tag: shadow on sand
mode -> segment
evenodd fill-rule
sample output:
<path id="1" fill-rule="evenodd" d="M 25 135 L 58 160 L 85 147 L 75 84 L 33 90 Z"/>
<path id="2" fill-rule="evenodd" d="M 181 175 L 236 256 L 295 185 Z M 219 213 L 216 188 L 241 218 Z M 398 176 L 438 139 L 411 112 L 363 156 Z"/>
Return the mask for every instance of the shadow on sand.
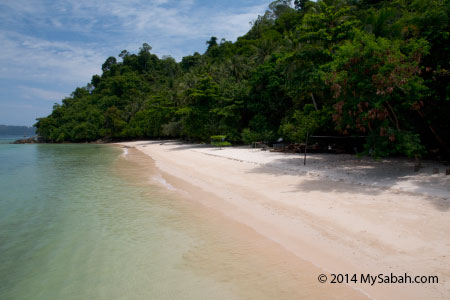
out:
<path id="1" fill-rule="evenodd" d="M 443 174 L 439 177 L 432 174 L 432 166 L 425 167 L 419 172 L 414 172 L 414 161 L 396 159 L 376 161 L 366 158 L 360 159 L 350 155 L 342 155 L 337 159 L 329 154 L 319 154 L 307 158 L 307 165 L 303 166 L 303 156 L 299 155 L 275 160 L 270 163 L 253 168 L 247 173 L 263 173 L 277 176 L 290 175 L 298 175 L 301 179 L 291 192 L 331 192 L 341 194 L 351 193 L 368 196 L 379 195 L 389 189 L 395 192 L 418 196 L 429 202 L 439 211 L 450 211 L 450 193 L 444 196 L 449 188 L 447 178 Z M 400 188 L 404 183 L 408 183 L 408 189 L 404 190 Z M 436 195 L 432 194 L 436 190 Z"/>
<path id="2" fill-rule="evenodd" d="M 204 148 L 216 149 L 216 148 L 210 145 L 206 144 L 197 144 L 191 143 L 193 144 L 188 144 L 187 142 L 176 140 L 156 140 L 152 141 L 148 141 L 142 142 L 138 145 L 145 147 L 147 145 L 167 145 L 176 146 L 168 150 L 171 151 L 177 151 L 193 149 Z"/>
<path id="3" fill-rule="evenodd" d="M 417 196 L 429 202 L 437 209 L 444 212 L 450 210 L 450 195 L 449 178 L 442 174 L 432 176 L 432 169 L 438 165 L 434 162 L 424 162 L 424 167 L 418 172 L 414 172 L 414 161 L 406 159 L 385 159 L 377 161 L 367 157 L 359 158 L 353 155 L 317 154 L 311 154 L 307 156 L 306 166 L 303 165 L 303 155 L 293 154 L 285 154 L 285 158 L 276 159 L 267 164 L 260 164 L 249 171 L 249 174 L 265 173 L 277 176 L 290 175 L 299 176 L 300 182 L 292 190 L 285 193 L 301 191 L 306 192 L 331 192 L 343 195 L 347 193 L 356 194 L 367 196 L 379 195 L 389 189 L 395 192 L 404 193 Z M 179 151 L 193 149 L 206 149 L 210 151 L 217 151 L 220 156 L 220 149 L 207 144 L 191 144 L 178 140 L 155 140 L 139 142 L 139 146 L 154 145 L 168 145 L 172 147 L 167 151 Z M 407 184 L 407 190 L 400 188 L 403 184 Z"/>

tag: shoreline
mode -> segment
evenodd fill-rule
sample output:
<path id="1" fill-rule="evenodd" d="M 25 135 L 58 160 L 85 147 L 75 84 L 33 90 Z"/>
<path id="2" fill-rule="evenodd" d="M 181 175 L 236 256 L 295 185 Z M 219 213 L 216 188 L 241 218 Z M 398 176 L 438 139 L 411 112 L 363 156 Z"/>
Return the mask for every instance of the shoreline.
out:
<path id="1" fill-rule="evenodd" d="M 204 298 L 207 294 L 210 299 L 314 299 L 371 299 L 362 293 L 346 285 L 333 285 L 325 286 L 317 281 L 317 275 L 324 272 L 310 262 L 299 258 L 279 244 L 258 233 L 254 229 L 223 214 L 215 208 L 200 202 L 195 197 L 201 197 L 210 201 L 216 201 L 214 195 L 193 190 L 181 190 L 183 183 L 167 174 L 157 169 L 156 162 L 152 158 L 133 148 L 125 148 L 116 163 L 118 175 L 131 184 L 143 187 L 156 185 L 158 189 L 154 191 L 160 195 L 176 214 L 165 222 L 169 228 L 173 227 L 180 234 L 187 233 L 195 243 L 186 246 L 187 251 L 183 253 L 183 260 L 178 265 L 193 274 L 211 282 L 213 286 L 226 284 L 225 294 L 211 295 L 207 293 L 209 286 L 202 286 L 203 293 L 194 299 Z M 174 259 L 169 257 L 167 261 L 160 261 L 164 265 Z M 226 290 L 231 294 L 226 296 Z"/>
<path id="2" fill-rule="evenodd" d="M 450 261 L 450 238 L 443 232 L 450 224 L 448 198 L 440 197 L 448 192 L 448 178 L 441 174 L 428 179 L 423 173 L 408 175 L 403 168 L 397 168 L 392 176 L 396 176 L 395 184 L 388 187 L 381 176 L 375 170 L 392 168 L 396 161 L 379 163 L 362 160 L 357 162 L 346 156 L 332 156 L 341 160 L 336 162 L 325 155 L 309 155 L 306 168 L 299 164 L 291 163 L 300 156 L 261 152 L 240 147 L 223 150 L 200 145 L 184 144 L 174 141 L 141 141 L 116 144 L 138 149 L 152 158 L 162 175 L 162 179 L 179 192 L 235 221 L 245 225 L 302 259 L 310 262 L 327 272 L 339 274 L 386 274 L 437 275 L 441 283 L 424 285 L 410 284 L 405 285 L 379 284 L 348 284 L 375 299 L 404 298 L 444 298 L 450 291 L 449 279 Z M 379 176 L 381 180 L 370 186 L 370 181 Z"/>

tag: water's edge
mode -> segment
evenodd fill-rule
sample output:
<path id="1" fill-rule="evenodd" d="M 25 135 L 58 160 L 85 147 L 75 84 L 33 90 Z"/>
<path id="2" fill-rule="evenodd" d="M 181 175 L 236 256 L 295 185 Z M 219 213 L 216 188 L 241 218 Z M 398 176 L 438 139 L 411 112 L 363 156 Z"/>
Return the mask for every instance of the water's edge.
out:
<path id="1" fill-rule="evenodd" d="M 308 296 L 328 298 L 336 298 L 336 291 L 319 285 L 310 270 L 310 266 L 247 227 L 232 221 L 199 204 L 184 197 L 163 178 L 151 158 L 134 149 L 123 150 L 116 146 L 88 144 L 56 144 L 17 145 L 1 144 L 0 152 L 0 299 L 201 299 L 206 297 L 210 299 L 297 299 Z"/>

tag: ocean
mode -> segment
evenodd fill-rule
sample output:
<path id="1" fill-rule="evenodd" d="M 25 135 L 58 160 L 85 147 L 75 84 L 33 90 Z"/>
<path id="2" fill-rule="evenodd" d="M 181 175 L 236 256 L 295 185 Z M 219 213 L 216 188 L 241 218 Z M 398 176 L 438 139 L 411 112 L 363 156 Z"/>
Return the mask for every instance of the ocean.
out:
<path id="1" fill-rule="evenodd" d="M 187 233 L 177 230 L 177 212 L 167 203 L 168 197 L 149 180 L 148 185 L 141 185 L 118 176 L 122 150 L 111 146 L 97 145 L 9 145 L 10 137 L 2 137 L 0 149 L 0 299 L 149 299 L 154 298 L 165 299 L 184 296 L 193 299 L 199 297 L 209 289 L 214 293 L 219 293 L 208 280 L 201 280 L 179 265 L 185 252 L 196 243 Z"/>
<path id="2" fill-rule="evenodd" d="M 313 267 L 308 263 L 302 262 L 245 226 L 237 224 L 179 195 L 175 188 L 166 183 L 150 158 L 135 150 L 106 145 L 84 144 L 50 144 L 14 145 L 8 143 L 18 137 L 0 137 L 0 299 L 262 299 L 298 299 L 302 297 L 322 295 L 332 298 L 343 295 L 317 284 L 316 274 L 305 272 Z"/>

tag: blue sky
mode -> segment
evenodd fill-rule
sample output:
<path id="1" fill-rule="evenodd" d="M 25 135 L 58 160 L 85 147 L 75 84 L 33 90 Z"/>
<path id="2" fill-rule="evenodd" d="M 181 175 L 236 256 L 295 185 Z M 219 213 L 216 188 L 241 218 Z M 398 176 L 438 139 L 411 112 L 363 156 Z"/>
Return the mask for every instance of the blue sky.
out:
<path id="1" fill-rule="evenodd" d="M 100 74 L 101 64 L 110 56 L 116 56 L 124 49 L 135 53 L 145 41 L 153 47 L 152 52 L 160 56 L 169 55 L 177 60 L 196 51 L 203 53 L 206 48 L 205 42 L 212 36 L 233 40 L 249 31 L 250 24 L 259 14 L 263 14 L 271 1 L 253 0 L 209 1 L 201 0 L 75 0 L 1 0 L 0 8 L 0 124 L 15 125 L 31 125 L 35 123 L 35 119 L 49 114 L 54 103 L 69 95 L 78 86 L 85 86 L 94 74 Z"/>

